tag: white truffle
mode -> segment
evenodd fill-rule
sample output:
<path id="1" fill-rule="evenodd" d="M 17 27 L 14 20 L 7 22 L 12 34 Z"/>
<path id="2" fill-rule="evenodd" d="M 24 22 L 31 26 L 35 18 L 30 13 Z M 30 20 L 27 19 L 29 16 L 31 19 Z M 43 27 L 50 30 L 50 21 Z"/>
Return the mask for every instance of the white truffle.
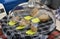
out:
<path id="1" fill-rule="evenodd" d="M 43 15 L 39 16 L 39 19 L 43 22 L 45 22 L 51 18 L 47 15 L 45 14 L 41 14 Z"/>

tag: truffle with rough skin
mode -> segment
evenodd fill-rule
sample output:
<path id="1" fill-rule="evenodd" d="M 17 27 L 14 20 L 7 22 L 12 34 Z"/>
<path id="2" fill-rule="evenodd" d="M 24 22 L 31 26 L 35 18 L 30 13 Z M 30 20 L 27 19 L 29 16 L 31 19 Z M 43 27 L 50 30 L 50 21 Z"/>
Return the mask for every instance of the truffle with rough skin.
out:
<path id="1" fill-rule="evenodd" d="M 18 16 L 14 17 L 13 16 L 11 20 L 14 21 L 19 21 L 20 17 Z"/>
<path id="2" fill-rule="evenodd" d="M 33 32 L 37 32 L 37 27 L 35 27 L 31 25 L 31 29 Z"/>
<path id="3" fill-rule="evenodd" d="M 26 19 L 21 19 L 20 24 L 20 25 L 24 25 L 24 26 L 31 23 L 29 22 L 31 21 L 24 20 Z"/>
<path id="4" fill-rule="evenodd" d="M 38 8 L 34 8 L 31 13 L 31 17 L 32 15 L 33 17 L 37 16 L 38 12 L 37 14 L 38 10 Z"/>
<path id="5" fill-rule="evenodd" d="M 43 15 L 39 16 L 39 19 L 43 22 L 45 22 L 51 18 L 47 15 L 45 14 L 41 14 Z"/>

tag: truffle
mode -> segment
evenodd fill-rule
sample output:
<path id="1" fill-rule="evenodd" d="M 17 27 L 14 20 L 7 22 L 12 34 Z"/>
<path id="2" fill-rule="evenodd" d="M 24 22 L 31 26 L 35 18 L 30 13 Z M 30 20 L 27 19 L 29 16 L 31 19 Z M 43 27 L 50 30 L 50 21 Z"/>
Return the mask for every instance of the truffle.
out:
<path id="1" fill-rule="evenodd" d="M 49 20 L 51 18 L 46 14 L 41 14 L 43 15 L 39 16 L 39 19 L 43 22 L 45 22 Z"/>
<path id="2" fill-rule="evenodd" d="M 37 27 L 31 25 L 31 29 L 33 32 L 37 32 Z"/>
<path id="3" fill-rule="evenodd" d="M 37 11 L 38 12 L 39 11 L 38 8 L 34 8 L 31 13 L 31 17 L 32 15 L 34 17 L 38 15 Z"/>

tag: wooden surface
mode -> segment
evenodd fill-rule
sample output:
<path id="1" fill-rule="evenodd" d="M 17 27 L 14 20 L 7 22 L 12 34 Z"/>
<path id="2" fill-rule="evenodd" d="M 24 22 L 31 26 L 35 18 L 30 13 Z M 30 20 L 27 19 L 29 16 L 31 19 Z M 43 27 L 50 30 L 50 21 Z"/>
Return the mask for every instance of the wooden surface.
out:
<path id="1" fill-rule="evenodd" d="M 60 31 L 60 22 L 57 18 L 56 21 L 56 29 Z M 52 10 L 55 15 L 55 11 L 57 10 Z"/>
<path id="2" fill-rule="evenodd" d="M 59 22 L 56 18 L 56 29 L 60 31 L 60 20 Z"/>

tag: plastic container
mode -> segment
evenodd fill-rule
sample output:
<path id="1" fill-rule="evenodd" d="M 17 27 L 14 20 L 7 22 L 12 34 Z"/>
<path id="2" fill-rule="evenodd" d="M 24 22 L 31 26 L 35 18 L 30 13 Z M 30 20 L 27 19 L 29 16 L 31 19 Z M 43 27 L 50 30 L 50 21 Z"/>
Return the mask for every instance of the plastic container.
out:
<path id="1" fill-rule="evenodd" d="M 50 25 L 49 29 L 50 28 L 50 30 L 47 30 L 51 32 L 52 30 L 54 30 L 55 27 L 54 26 L 55 26 L 55 16 L 53 16 L 54 14 L 49 9 L 45 9 L 45 8 L 40 8 L 41 11 L 43 10 L 49 11 L 50 13 L 48 13 L 50 17 L 50 15 L 54 22 L 51 21 L 51 20 L 46 23 L 43 23 L 39 25 L 42 26 L 44 25 L 45 26 L 46 25 L 47 28 L 49 26 L 49 24 L 52 24 L 52 25 Z M 32 9 L 31 10 L 29 8 L 27 8 L 28 6 L 25 6 L 25 5 L 27 5 L 28 3 L 23 3 L 23 4 L 19 5 L 15 8 L 12 10 L 12 12 L 11 12 L 12 14 L 11 15 L 13 15 L 13 16 L 19 16 L 19 10 L 24 10 L 24 9 L 27 10 L 26 12 L 29 10 L 31 11 Z M 24 17 L 25 15 L 29 15 L 30 13 L 26 13 L 26 14 L 24 14 L 24 13 L 20 14 L 21 17 Z M 40 30 L 42 30 L 42 32 L 41 33 L 43 33 L 45 29 L 43 30 L 40 27 Z M 42 14 L 40 14 L 36 16 L 37 17 Z M 24 5 L 26 8 L 24 8 Z M 18 14 L 15 14 L 15 13 L 18 13 Z M 54 23 L 53 25 L 52 23 Z M 22 8 L 19 8 L 22 7 Z M 49 22 L 52 22 L 52 23 Z M 14 12 L 14 11 L 16 11 Z M 43 27 L 43 28 L 45 28 Z M 35 6 L 36 7 L 36 6 Z M 53 17 L 54 17 L 54 18 Z M 47 24 L 47 25 L 46 24 Z"/>
<path id="2" fill-rule="evenodd" d="M 2 29 L 7 28 L 8 30 L 4 33 L 5 34 L 7 35 L 8 38 L 12 39 L 13 37 L 14 39 L 18 39 L 19 38 L 19 39 L 22 38 L 22 39 L 28 39 L 31 38 L 31 39 L 47 39 L 47 36 L 46 35 L 54 30 L 55 27 L 55 17 L 53 13 L 50 9 L 48 9 L 47 8 L 35 3 L 36 1 L 33 1 L 33 2 L 31 0 L 32 4 L 30 4 L 30 2 L 26 2 L 26 3 L 19 4 L 18 6 L 16 6 L 14 9 L 10 11 L 10 13 L 9 14 L 8 17 L 6 17 L 8 21 L 7 22 L 6 24 L 8 25 Z M 44 22 L 42 22 L 39 18 L 42 14 L 47 14 L 49 18 L 50 19 Z M 12 18 L 12 21 L 15 21 L 12 23 L 17 22 L 15 25 L 11 26 L 8 24 L 11 21 L 11 18 L 10 17 L 15 17 L 15 18 Z M 39 25 L 36 27 L 37 28 L 36 32 L 32 30 L 35 30 L 34 26 L 35 27 L 35 23 Z M 32 19 L 34 19 L 34 18 L 38 18 L 39 20 L 37 21 L 36 20 L 33 20 L 34 23 L 32 23 Z M 30 27 L 31 26 L 31 23 L 33 24 L 33 28 Z M 29 19 L 26 19 L 26 16 L 28 16 Z M 23 21 L 21 21 L 21 19 L 25 19 Z M 6 33 L 11 33 L 8 35 Z M 35 13 L 34 17 L 32 14 L 34 14 Z M 21 29 L 21 27 L 24 27 L 24 28 Z M 29 16 L 31 16 L 31 20 Z M 16 19 L 16 17 L 20 19 Z M 24 22 L 21 24 L 21 22 Z M 24 26 L 21 26 L 21 25 L 24 25 Z M 18 27 L 18 29 L 15 28 Z M 37 15 L 36 13 L 38 13 Z M 20 26 L 19 28 L 18 26 Z M 12 30 L 12 32 L 10 30 Z M 9 29 L 12 28 L 12 29 Z M 35 10 L 37 10 L 35 11 Z M 45 12 L 47 12 L 45 13 Z M 3 22 L 2 23 L 3 24 Z M 7 26 L 9 26 L 7 27 Z M 25 26 L 27 26 L 25 27 Z M 19 37 L 19 36 L 21 36 Z M 34 3 L 34 4 L 33 3 Z M 38 7 L 39 6 L 39 7 Z M 43 12 L 44 11 L 44 12 Z M 3 19 L 2 19 L 3 20 Z M 40 20 L 40 21 L 39 20 Z M 17 23 L 18 23 L 18 24 Z M 26 24 L 25 23 L 26 23 Z M 25 24 L 25 25 L 24 25 Z M 4 32 L 4 31 L 3 31 Z M 11 37 L 11 38 L 10 38 Z M 44 38 L 43 38 L 44 37 Z"/>

